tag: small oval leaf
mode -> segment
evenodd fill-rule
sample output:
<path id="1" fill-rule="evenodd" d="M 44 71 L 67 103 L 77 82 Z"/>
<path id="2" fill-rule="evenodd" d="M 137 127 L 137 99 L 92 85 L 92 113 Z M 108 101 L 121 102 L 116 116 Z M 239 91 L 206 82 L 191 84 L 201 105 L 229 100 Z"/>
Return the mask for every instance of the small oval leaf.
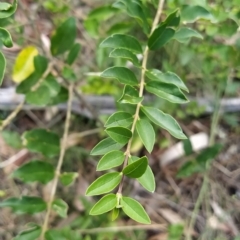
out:
<path id="1" fill-rule="evenodd" d="M 6 67 L 6 61 L 4 56 L 0 51 L 0 86 L 1 86 L 3 79 Z"/>
<path id="2" fill-rule="evenodd" d="M 132 71 L 127 68 L 123 67 L 111 67 L 105 70 L 105 71 L 101 73 L 101 77 L 108 78 L 112 78 L 117 79 L 120 83 L 124 84 L 133 85 L 138 85 L 138 81 L 135 75 Z"/>
<path id="3" fill-rule="evenodd" d="M 117 127 L 119 126 L 126 127 L 130 126 L 133 122 L 133 117 L 130 113 L 121 111 L 115 113 L 110 116 L 105 124 L 105 127 Z"/>
<path id="4" fill-rule="evenodd" d="M 127 85 L 125 85 L 122 96 L 120 98 L 118 101 L 118 102 L 123 103 L 131 104 L 135 105 L 142 101 L 143 99 L 143 97 L 139 97 L 139 93 L 134 87 Z"/>
<path id="5" fill-rule="evenodd" d="M 123 170 L 123 174 L 127 176 L 127 177 L 134 178 L 138 178 L 142 176 L 145 172 L 147 168 L 148 164 L 148 160 L 147 157 L 143 157 L 138 160 L 130 164 L 126 167 Z"/>
<path id="6" fill-rule="evenodd" d="M 110 192 L 111 191 L 120 183 L 122 177 L 122 173 L 116 172 L 110 172 L 112 173 L 107 173 L 103 175 L 94 181 L 88 188 L 86 192 L 87 197 L 88 196 L 99 195 Z"/>
<path id="7" fill-rule="evenodd" d="M 151 223 L 150 219 L 148 215 L 141 204 L 135 200 L 131 198 L 127 197 L 122 197 L 121 201 L 122 207 L 123 210 L 125 214 L 134 220 L 140 223 L 146 224 L 150 224 Z"/>
<path id="8" fill-rule="evenodd" d="M 152 107 L 141 107 L 141 109 L 146 116 L 154 123 L 162 128 L 167 130 L 170 134 L 179 139 L 185 139 L 187 138 L 184 133 L 183 133 L 181 128 L 175 119 L 171 116 L 167 114 L 156 108 Z"/>
<path id="9" fill-rule="evenodd" d="M 173 103 L 179 103 L 181 104 L 189 102 L 189 101 L 179 88 L 172 84 L 165 83 L 156 81 L 151 81 L 147 83 L 146 88 L 147 91 L 154 94 L 159 97 L 167 100 Z"/>
<path id="10" fill-rule="evenodd" d="M 12 39 L 10 34 L 6 29 L 2 28 L 0 28 L 0 40 L 2 41 L 3 45 L 9 48 L 13 46 Z"/>
<path id="11" fill-rule="evenodd" d="M 119 166 L 123 163 L 125 157 L 123 152 L 119 151 L 112 151 L 103 156 L 99 161 L 98 165 L 97 166 L 97 171 L 102 171 L 113 168 Z"/>
<path id="12" fill-rule="evenodd" d="M 126 144 L 132 136 L 132 132 L 128 129 L 123 127 L 110 127 L 112 128 L 108 128 L 105 130 L 108 135 L 115 141 L 121 144 Z"/>
<path id="13" fill-rule="evenodd" d="M 190 28 L 184 27 L 182 28 L 181 28 L 175 33 L 174 38 L 175 39 L 180 42 L 183 43 L 184 43 L 190 39 L 190 38 L 194 37 L 198 38 L 203 39 L 203 36 L 201 34 L 194 30 Z"/>
<path id="14" fill-rule="evenodd" d="M 155 132 L 152 126 L 148 121 L 144 119 L 141 119 L 137 121 L 136 126 L 137 131 L 144 145 L 149 153 L 151 153 L 152 152 L 155 141 Z"/>
<path id="15" fill-rule="evenodd" d="M 109 194 L 103 197 L 94 205 L 89 214 L 92 215 L 99 215 L 110 211 L 116 207 L 117 203 L 117 198 L 115 194 Z"/>
<path id="16" fill-rule="evenodd" d="M 65 218 L 67 217 L 68 205 L 66 202 L 61 199 L 55 199 L 52 204 L 52 207 L 53 209 L 60 217 Z"/>
<path id="17" fill-rule="evenodd" d="M 114 34 L 103 41 L 100 45 L 100 47 L 105 48 L 107 47 L 112 48 L 116 48 L 125 49 L 135 53 L 142 53 L 142 48 L 140 44 L 137 39 L 131 36 L 126 35 L 122 34 Z"/>
<path id="18" fill-rule="evenodd" d="M 118 150 L 122 148 L 125 144 L 120 144 L 116 142 L 112 139 L 111 138 L 108 138 L 104 139 L 97 144 L 92 150 L 90 154 L 93 155 L 103 155 L 109 152 L 114 150 Z"/>

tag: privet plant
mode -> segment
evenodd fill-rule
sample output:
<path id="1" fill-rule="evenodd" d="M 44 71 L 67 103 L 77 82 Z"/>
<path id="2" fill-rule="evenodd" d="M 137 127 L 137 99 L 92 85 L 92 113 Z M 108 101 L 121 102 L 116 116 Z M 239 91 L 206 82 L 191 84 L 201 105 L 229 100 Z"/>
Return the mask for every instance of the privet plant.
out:
<path id="1" fill-rule="evenodd" d="M 147 66 L 149 53 L 161 49 L 170 41 L 186 42 L 192 37 L 203 38 L 200 34 L 193 29 L 181 26 L 180 9 L 176 10 L 166 17 L 162 16 L 164 1 L 160 0 L 158 4 L 155 18 L 151 22 L 145 7 L 140 0 L 121 0 L 114 3 L 113 7 L 124 11 L 138 22 L 147 40 L 143 43 L 131 35 L 115 34 L 108 37 L 100 44 L 101 48 L 111 49 L 109 57 L 113 58 L 126 59 L 133 64 L 131 69 L 121 66 L 112 66 L 101 73 L 101 77 L 115 79 L 123 86 L 123 92 L 118 102 L 124 105 L 131 105 L 133 110 L 116 112 L 109 117 L 105 124 L 105 131 L 108 137 L 100 142 L 92 149 L 91 154 L 97 156 L 102 156 L 97 165 L 97 171 L 108 171 L 93 182 L 86 191 L 86 196 L 92 196 L 106 194 L 93 207 L 90 212 L 91 215 L 98 215 L 112 211 L 112 220 L 116 219 L 121 210 L 135 221 L 146 224 L 150 224 L 150 218 L 140 203 L 134 199 L 124 194 L 124 178 L 134 178 L 149 192 L 155 192 L 155 182 L 153 173 L 150 167 L 146 156 L 137 157 L 131 155 L 133 139 L 138 135 L 147 151 L 151 154 L 155 141 L 155 133 L 152 123 L 166 130 L 173 136 L 179 139 L 187 139 L 175 118 L 154 107 L 146 105 L 144 99 L 144 93 L 151 94 L 170 102 L 182 104 L 189 102 L 184 93 L 189 90 L 179 76 L 172 72 L 164 72 Z M 49 217 L 52 210 L 62 217 L 67 217 L 68 205 L 64 200 L 54 198 L 59 181 L 65 186 L 70 184 L 78 177 L 76 172 L 61 172 L 67 143 L 71 112 L 71 108 L 74 90 L 74 82 L 78 79 L 71 67 L 78 56 L 81 46 L 76 41 L 77 28 L 75 18 L 69 18 L 59 26 L 51 38 L 51 47 L 49 51 L 43 49 L 39 50 L 31 46 L 23 50 L 17 58 L 14 70 L 14 81 L 20 83 L 17 87 L 17 92 L 25 95 L 25 102 L 40 106 L 51 106 L 68 100 L 68 107 L 62 141 L 57 134 L 45 129 L 35 129 L 25 132 L 22 137 L 22 145 L 31 152 L 41 154 L 42 158 L 32 160 L 17 169 L 11 176 L 27 183 L 36 181 L 45 184 L 52 181 L 51 193 L 47 202 L 37 196 L 23 196 L 19 198 L 10 198 L 0 203 L 0 207 L 10 207 L 14 212 L 32 214 L 46 211 L 43 225 L 31 224 L 29 229 L 19 234 L 15 239 L 56 239 L 59 235 L 54 230 L 49 230 Z M 12 6 L 6 3 L 0 3 L 0 17 L 7 17 L 16 10 L 16 0 Z M 21 109 L 24 103 L 23 101 L 7 119 L 3 121 L 0 130 L 4 129 Z M 10 46 L 9 42 L 10 36 L 5 30 L 0 29 L 1 33 L 1 39 L 6 46 Z M 34 65 L 27 65 L 27 69 L 30 69 L 29 74 L 23 73 L 26 66 L 26 58 L 32 58 Z M 59 156 L 56 168 L 47 159 Z M 4 64 L 0 64 L 2 78 L 4 70 Z M 1 53 L 0 61 L 5 62 Z M 137 56 L 142 55 L 141 63 Z M 56 78 L 62 79 L 61 84 Z M 59 64 L 60 58 L 64 64 Z M 109 193 L 116 189 L 113 193 Z"/>

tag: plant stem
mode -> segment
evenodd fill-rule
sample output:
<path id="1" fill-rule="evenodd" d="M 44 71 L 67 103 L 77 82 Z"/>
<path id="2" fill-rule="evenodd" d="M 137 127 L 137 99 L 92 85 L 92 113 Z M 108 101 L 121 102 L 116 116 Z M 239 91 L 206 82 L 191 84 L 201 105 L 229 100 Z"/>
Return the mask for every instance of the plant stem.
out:
<path id="1" fill-rule="evenodd" d="M 74 85 L 71 83 L 69 87 L 69 94 L 67 112 L 64 129 L 64 132 L 61 147 L 60 154 L 54 178 L 52 183 L 52 187 L 51 191 L 50 196 L 47 207 L 47 213 L 46 213 L 44 221 L 40 238 L 42 240 L 44 240 L 44 235 L 48 228 L 50 213 L 51 213 L 52 203 L 53 203 L 57 187 L 60 173 L 61 173 L 61 168 L 62 166 L 65 153 L 67 144 L 67 141 L 70 123 L 71 113 L 72 104 L 73 96 L 73 89 Z"/>
<path id="2" fill-rule="evenodd" d="M 139 97 L 142 97 L 143 95 L 144 88 L 145 82 L 145 73 L 147 68 L 147 64 L 149 51 L 149 49 L 147 45 L 146 47 L 143 54 L 142 67 L 140 85 L 139 93 Z M 153 22 L 150 34 L 151 35 L 157 26 L 161 16 L 165 0 L 160 0 L 158 6 L 157 12 Z M 142 102 L 139 102 L 137 105 L 131 130 L 133 136 L 135 130 L 136 124 L 139 117 L 140 108 L 142 104 Z M 130 152 L 132 144 L 133 137 L 129 140 L 125 154 L 124 164 L 123 165 L 123 169 L 127 166 L 128 160 L 130 156 Z M 122 175 L 121 183 L 120 183 L 118 191 L 119 194 L 122 194 L 123 183 L 124 179 L 124 175 Z"/>

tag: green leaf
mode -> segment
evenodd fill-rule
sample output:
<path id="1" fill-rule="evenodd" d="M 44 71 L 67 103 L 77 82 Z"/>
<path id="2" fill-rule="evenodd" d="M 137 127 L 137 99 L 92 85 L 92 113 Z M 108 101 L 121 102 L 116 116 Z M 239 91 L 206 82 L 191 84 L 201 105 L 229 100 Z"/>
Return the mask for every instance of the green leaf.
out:
<path id="1" fill-rule="evenodd" d="M 52 180 L 54 178 L 55 170 L 52 164 L 43 161 L 35 160 L 33 161 L 32 161 L 23 165 L 13 172 L 12 177 L 21 179 L 24 182 L 32 182 L 37 181 L 43 183 L 41 184 L 45 184 Z"/>
<path id="2" fill-rule="evenodd" d="M 136 126 L 137 131 L 142 142 L 146 148 L 149 153 L 151 153 L 152 152 L 155 141 L 155 132 L 152 126 L 148 121 L 144 119 L 141 119 L 137 121 Z"/>
<path id="3" fill-rule="evenodd" d="M 19 1 L 15 0 L 14 1 L 12 5 L 7 3 L 1 2 L 0 5 L 0 19 L 10 17 L 15 12 L 17 8 L 17 4 L 18 2 Z"/>
<path id="4" fill-rule="evenodd" d="M 154 94 L 159 97 L 167 100 L 174 103 L 179 103 L 181 104 L 189 102 L 189 101 L 179 88 L 172 84 L 165 83 L 157 81 L 151 81 L 147 83 L 146 88 L 147 91 Z"/>
<path id="5" fill-rule="evenodd" d="M 163 73 L 160 71 L 156 69 L 153 69 L 146 71 L 146 76 L 150 79 L 156 81 L 173 84 L 179 88 L 185 91 L 189 92 L 188 88 L 187 87 L 184 83 L 181 78 L 174 73 L 170 72 Z"/>
<path id="6" fill-rule="evenodd" d="M 127 176 L 127 177 L 134 178 L 138 178 L 142 176 L 145 172 L 147 168 L 148 164 L 148 160 L 147 157 L 143 157 L 125 167 L 123 170 L 123 174 Z"/>
<path id="7" fill-rule="evenodd" d="M 119 215 L 119 208 L 114 208 L 112 212 L 112 216 L 111 219 L 112 221 L 116 220 Z"/>
<path id="8" fill-rule="evenodd" d="M 47 205 L 41 198 L 37 197 L 33 197 L 23 196 L 23 197 L 19 199 L 17 198 L 10 198 L 2 202 L 0 202 L 0 207 L 9 207 L 13 210 L 12 211 L 18 214 L 23 214 L 27 213 L 28 214 L 32 214 L 44 211 L 47 207 Z"/>
<path id="9" fill-rule="evenodd" d="M 61 174 L 60 177 L 60 181 L 64 186 L 68 186 L 72 184 L 79 175 L 77 172 L 65 172 Z"/>
<path id="10" fill-rule="evenodd" d="M 10 146 L 16 149 L 18 149 L 22 148 L 22 141 L 20 136 L 18 132 L 14 132 L 6 130 L 5 130 L 1 132 L 1 135 L 5 142 Z"/>
<path id="11" fill-rule="evenodd" d="M 178 27 L 180 23 L 180 13 L 178 8 L 177 10 L 176 10 L 167 17 L 166 20 L 160 25 L 166 25 L 168 27 Z"/>
<path id="12" fill-rule="evenodd" d="M 183 146 L 186 157 L 187 156 L 191 155 L 193 152 L 192 144 L 191 143 L 190 139 L 186 139 L 181 142 L 183 142 Z"/>
<path id="13" fill-rule="evenodd" d="M 6 67 L 6 61 L 4 56 L 0 51 L 0 86 L 1 86 L 3 79 Z"/>
<path id="14" fill-rule="evenodd" d="M 53 201 L 52 207 L 53 209 L 60 217 L 65 218 L 67 217 L 68 206 L 66 202 L 61 199 L 57 199 Z"/>
<path id="15" fill-rule="evenodd" d="M 119 34 L 123 34 L 128 32 L 133 28 L 134 24 L 135 23 L 129 22 L 119 22 L 121 23 L 117 23 L 111 26 L 107 32 L 107 35 Z"/>
<path id="16" fill-rule="evenodd" d="M 201 34 L 194 30 L 190 28 L 184 27 L 182 28 L 181 28 L 175 33 L 174 38 L 175 39 L 180 42 L 183 43 L 184 43 L 190 39 L 190 38 L 194 37 L 198 38 L 203 39 L 203 36 Z"/>
<path id="17" fill-rule="evenodd" d="M 167 130 L 170 134 L 179 139 L 185 139 L 187 138 L 184 133 L 183 133 L 181 128 L 175 119 L 171 116 L 167 114 L 156 108 L 152 107 L 141 107 L 141 109 L 146 116 L 154 123 Z"/>
<path id="18" fill-rule="evenodd" d="M 156 184 L 155 181 L 154 175 L 152 171 L 152 170 L 149 165 L 148 165 L 146 170 L 144 174 L 139 178 L 137 178 L 137 180 L 142 186 L 144 188 L 148 191 L 152 193 L 155 191 Z M 131 156 L 129 159 L 129 163 L 132 163 L 138 160 L 139 160 L 139 158 L 134 156 Z"/>
<path id="19" fill-rule="evenodd" d="M 109 57 L 116 58 L 121 58 L 126 59 L 132 62 L 136 67 L 140 67 L 141 66 L 138 59 L 135 54 L 134 55 L 131 51 L 124 49 L 115 49 L 110 53 Z"/>
<path id="20" fill-rule="evenodd" d="M 117 79 L 120 83 L 124 84 L 133 85 L 138 85 L 138 81 L 135 75 L 132 71 L 127 68 L 123 67 L 111 67 L 102 72 L 101 77 L 108 78 L 113 78 Z"/>
<path id="21" fill-rule="evenodd" d="M 192 23 L 198 20 L 199 19 L 203 19 L 212 20 L 213 17 L 211 13 L 207 10 L 201 6 L 199 6 L 185 5 L 182 10 L 181 14 L 182 18 L 183 21 L 186 22 Z"/>
<path id="22" fill-rule="evenodd" d="M 52 230 L 48 230 L 45 234 L 45 239 L 48 240 L 68 240 L 71 238 L 66 237 L 62 230 L 57 229 L 59 230 L 50 229 Z"/>
<path id="23" fill-rule="evenodd" d="M 123 103 L 131 104 L 135 105 L 142 101 L 143 99 L 143 97 L 139 97 L 139 93 L 134 87 L 127 85 L 125 85 L 122 96 L 120 98 L 118 101 L 118 102 Z"/>
<path id="24" fill-rule="evenodd" d="M 134 53 L 142 53 L 142 48 L 140 44 L 137 39 L 131 36 L 122 34 L 115 34 L 103 41 L 100 45 L 100 47 L 105 48 L 114 48 L 125 49 L 130 51 Z"/>
<path id="25" fill-rule="evenodd" d="M 126 127 L 130 126 L 133 122 L 133 117 L 130 113 L 121 111 L 115 113 L 110 116 L 105 124 L 105 127 L 117 127 L 119 126 Z"/>
<path id="26" fill-rule="evenodd" d="M 81 45 L 79 43 L 75 43 L 71 48 L 68 54 L 66 62 L 70 65 L 74 64 L 73 63 L 77 58 L 81 49 Z"/>
<path id="27" fill-rule="evenodd" d="M 150 29 L 150 27 L 148 23 L 146 13 L 145 15 L 144 7 L 141 1 L 133 1 L 125 0 L 121 0 L 117 3 L 121 3 L 123 4 L 121 8 L 122 9 L 126 10 L 127 14 L 131 17 L 135 18 L 143 29 L 146 34 L 148 34 Z M 118 7 L 116 6 L 118 5 L 114 4 L 115 7 Z"/>
<path id="28" fill-rule="evenodd" d="M 150 224 L 151 223 L 150 219 L 148 215 L 140 203 L 133 199 L 128 197 L 122 197 L 121 204 L 122 204 L 122 208 L 125 214 L 131 218 L 132 219 L 140 223 L 146 224 Z"/>
<path id="29" fill-rule="evenodd" d="M 109 194 L 103 197 L 94 205 L 89 214 L 92 215 L 99 215 L 110 211 L 116 207 L 117 203 L 117 198 L 115 194 Z"/>
<path id="30" fill-rule="evenodd" d="M 110 192 L 111 191 L 117 186 L 118 186 L 122 178 L 122 173 L 116 172 L 110 172 L 112 173 L 107 173 L 103 175 L 94 181 L 88 188 L 86 192 L 87 197 L 88 196 L 99 195 Z"/>
<path id="31" fill-rule="evenodd" d="M 76 22 L 74 18 L 72 17 L 68 19 L 65 22 L 57 28 L 56 33 L 52 36 L 51 41 L 51 53 L 55 56 L 62 54 L 67 51 L 71 49 L 74 43 L 76 36 L 77 29 L 76 26 Z"/>
<path id="32" fill-rule="evenodd" d="M 48 157 L 52 157 L 58 155 L 60 150 L 60 139 L 58 135 L 54 133 L 44 129 L 35 129 L 28 131 L 23 134 L 23 142 L 27 149 L 28 148 L 30 151 L 35 152 L 41 153 L 44 155 Z"/>
<path id="33" fill-rule="evenodd" d="M 23 231 L 19 233 L 16 237 L 13 238 L 13 240 L 37 240 L 41 233 L 41 227 L 36 225 L 31 228 Z"/>
<path id="34" fill-rule="evenodd" d="M 48 88 L 49 87 L 44 86 L 40 86 L 37 90 L 27 93 L 26 98 L 26 102 L 33 105 L 40 106 L 45 106 L 51 101 L 51 97 L 50 92 Z"/>
<path id="35" fill-rule="evenodd" d="M 103 156 L 99 161 L 98 165 L 97 166 L 97 171 L 102 171 L 106 170 L 119 166 L 123 163 L 125 157 L 123 152 L 119 151 L 112 151 Z"/>
<path id="36" fill-rule="evenodd" d="M 96 8 L 89 13 L 87 18 L 90 19 L 95 19 L 100 21 L 104 21 L 110 18 L 120 10 L 118 10 L 109 5 L 105 5 L 107 6 L 101 6 L 97 8 Z"/>
<path id="37" fill-rule="evenodd" d="M 184 226 L 181 224 L 172 224 L 174 225 L 170 225 L 168 228 L 169 235 L 168 236 L 168 240 L 180 240 L 182 239 L 182 235 L 184 231 Z"/>
<path id="38" fill-rule="evenodd" d="M 128 129 L 123 127 L 110 127 L 112 128 L 108 128 L 105 130 L 108 135 L 115 141 L 121 144 L 126 144 L 132 136 L 132 132 Z"/>
<path id="39" fill-rule="evenodd" d="M 13 46 L 13 44 L 12 39 L 10 34 L 6 29 L 2 28 L 0 28 L 0 41 L 2 41 L 3 45 L 9 48 Z"/>
<path id="40" fill-rule="evenodd" d="M 175 31 L 175 30 L 171 28 L 167 28 L 167 25 L 165 24 L 163 25 L 161 25 L 157 28 L 154 31 L 151 35 L 148 41 L 148 46 L 150 50 L 156 50 L 161 48 L 162 47 L 169 41 L 174 37 Z"/>
<path id="41" fill-rule="evenodd" d="M 69 93 L 68 94 L 68 89 L 62 86 L 61 85 L 59 92 L 55 97 L 51 97 L 51 103 L 50 101 L 49 105 L 56 105 L 61 103 L 65 103 L 68 99 Z"/>
<path id="42" fill-rule="evenodd" d="M 192 160 L 190 161 L 189 161 L 184 164 L 181 167 L 177 174 L 178 179 L 179 178 L 188 177 L 195 173 L 205 172 L 203 171 L 205 171 L 205 167 L 201 166 L 196 160 Z"/>
<path id="43" fill-rule="evenodd" d="M 107 138 L 103 140 L 98 143 L 92 150 L 90 154 L 93 155 L 103 155 L 109 152 L 114 150 L 118 150 L 122 148 L 125 144 L 120 144 L 116 142 L 112 139 L 111 138 Z"/>

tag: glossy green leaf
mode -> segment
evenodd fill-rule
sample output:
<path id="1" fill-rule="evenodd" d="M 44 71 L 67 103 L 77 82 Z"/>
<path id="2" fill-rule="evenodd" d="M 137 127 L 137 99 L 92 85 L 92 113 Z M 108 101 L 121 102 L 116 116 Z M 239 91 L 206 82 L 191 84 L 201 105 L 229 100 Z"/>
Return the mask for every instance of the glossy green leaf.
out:
<path id="1" fill-rule="evenodd" d="M 119 215 L 119 211 L 120 213 L 119 208 L 114 208 L 112 212 L 111 220 L 113 221 L 116 220 Z"/>
<path id="2" fill-rule="evenodd" d="M 2 134 L 0 134 L 4 141 L 10 146 L 16 149 L 18 149 L 22 148 L 22 141 L 20 136 L 18 132 L 5 130 L 0 133 Z"/>
<path id="3" fill-rule="evenodd" d="M 90 215 L 99 215 L 110 211 L 116 207 L 117 203 L 117 198 L 115 194 L 108 194 L 100 199 L 93 207 L 90 212 Z"/>
<path id="4" fill-rule="evenodd" d="M 110 192 L 111 191 L 116 187 L 118 186 L 120 182 L 122 177 L 122 173 L 116 172 L 110 172 L 112 173 L 107 173 L 103 175 L 94 181 L 88 188 L 86 192 L 87 197 L 88 196 L 99 195 Z"/>
<path id="5" fill-rule="evenodd" d="M 137 121 L 136 126 L 137 131 L 139 136 L 140 137 L 142 142 L 146 148 L 149 153 L 151 153 L 152 152 L 155 141 L 155 132 L 152 126 L 148 121 L 144 119 L 141 119 Z"/>
<path id="6" fill-rule="evenodd" d="M 187 138 L 184 133 L 183 133 L 181 128 L 175 119 L 169 115 L 156 108 L 152 107 L 141 107 L 141 109 L 146 116 L 154 123 L 162 128 L 167 130 L 170 134 L 179 139 L 185 139 Z"/>
<path id="7" fill-rule="evenodd" d="M 127 68 L 123 67 L 111 67 L 102 72 L 101 77 L 108 78 L 112 78 L 117 79 L 120 83 L 124 84 L 133 85 L 138 85 L 138 81 L 135 75 L 132 71 Z"/>
<path id="8" fill-rule="evenodd" d="M 182 28 L 181 28 L 175 33 L 174 38 L 175 39 L 180 42 L 183 43 L 184 43 L 190 39 L 190 38 L 194 37 L 198 38 L 203 39 L 203 36 L 201 34 L 194 30 L 190 28 L 184 27 Z"/>
<path id="9" fill-rule="evenodd" d="M 65 172 L 61 174 L 59 180 L 60 178 L 60 182 L 65 186 L 68 186 L 72 184 L 76 179 L 79 175 L 77 172 Z"/>
<path id="10" fill-rule="evenodd" d="M 183 21 L 186 22 L 192 23 L 198 20 L 199 19 L 204 19 L 211 20 L 213 17 L 211 13 L 203 7 L 201 6 L 185 5 L 182 10 L 181 14 L 182 18 Z"/>
<path id="11" fill-rule="evenodd" d="M 140 203 L 133 199 L 128 197 L 122 197 L 121 203 L 122 205 L 122 209 L 126 215 L 137 222 L 145 224 L 149 224 L 151 223 L 150 219 L 148 215 Z"/>
<path id="12" fill-rule="evenodd" d="M 177 10 L 176 10 L 167 17 L 166 20 L 160 25 L 166 25 L 168 27 L 178 27 L 180 23 L 180 13 L 178 8 Z"/>
<path id="13" fill-rule="evenodd" d="M 9 48 L 13 46 L 13 44 L 12 39 L 10 34 L 6 29 L 2 28 L 0 28 L 0 41 L 2 41 L 3 45 Z"/>
<path id="14" fill-rule="evenodd" d="M 173 84 L 179 88 L 185 91 L 189 92 L 188 88 L 187 87 L 179 76 L 178 77 L 175 73 L 169 72 L 164 73 L 156 69 L 153 69 L 146 71 L 146 76 L 150 79 L 156 81 L 168 83 Z"/>
<path id="15" fill-rule="evenodd" d="M 154 94 L 159 97 L 167 100 L 174 103 L 179 103 L 181 104 L 189 102 L 189 101 L 179 88 L 172 84 L 165 83 L 157 81 L 151 81 L 147 83 L 146 88 L 147 91 Z"/>
<path id="16" fill-rule="evenodd" d="M 116 3 L 112 6 L 119 7 L 120 6 L 119 3 L 123 5 L 120 8 L 125 10 L 129 16 L 135 18 L 143 29 L 146 34 L 148 34 L 150 29 L 150 27 L 148 23 L 147 17 L 144 10 L 144 6 L 141 1 L 134 1 L 124 0 L 120 0 L 116 5 Z M 117 5 L 118 3 L 118 6 Z"/>
<path id="17" fill-rule="evenodd" d="M 46 210 L 47 205 L 41 198 L 37 197 L 35 197 L 23 196 L 23 197 L 19 199 L 17 198 L 10 198 L 1 202 L 0 203 L 0 207 L 9 207 L 13 210 L 12 211 L 18 214 L 26 214 L 24 213 L 31 214 L 38 213 L 43 211 Z"/>
<path id="18" fill-rule="evenodd" d="M 14 1 L 12 5 L 8 3 L 2 2 L 0 4 L 0 19 L 9 17 L 16 11 L 18 2 L 19 1 L 15 0 Z"/>
<path id="19" fill-rule="evenodd" d="M 113 168 L 119 166 L 123 163 L 125 157 L 123 152 L 119 151 L 111 151 L 102 157 L 99 161 L 97 167 L 97 171 L 101 171 Z"/>
<path id="20" fill-rule="evenodd" d="M 66 62 L 70 65 L 72 65 L 77 58 L 81 49 L 81 45 L 79 43 L 75 43 L 71 48 L 68 54 Z"/>
<path id="21" fill-rule="evenodd" d="M 21 232 L 15 237 L 14 236 L 13 240 L 37 240 L 39 237 L 41 233 L 41 227 L 39 226 L 33 226 L 33 227 L 28 229 Z"/>
<path id="22" fill-rule="evenodd" d="M 117 127 L 119 126 L 126 127 L 130 126 L 133 122 L 133 117 L 130 113 L 121 111 L 115 113 L 110 116 L 105 124 L 105 127 Z"/>
<path id="23" fill-rule="evenodd" d="M 6 67 L 6 61 L 4 56 L 0 51 L 0 86 L 1 86 L 3 79 Z"/>
<path id="24" fill-rule="evenodd" d="M 12 177 L 21 179 L 24 182 L 32 182 L 37 181 L 41 183 L 45 184 L 52 180 L 54 178 L 55 170 L 52 164 L 51 164 L 47 162 L 36 160 L 34 160 L 23 165 L 13 172 Z"/>
<path id="25" fill-rule="evenodd" d="M 108 138 L 104 139 L 97 144 L 92 150 L 90 154 L 93 155 L 103 155 L 109 152 L 114 150 L 118 150 L 122 148 L 125 144 L 120 144 L 116 142 L 112 139 L 111 138 Z"/>
<path id="26" fill-rule="evenodd" d="M 120 98 L 118 101 L 118 102 L 123 103 L 131 104 L 135 105 L 139 103 L 143 100 L 143 97 L 139 97 L 139 93 L 134 87 L 127 85 L 125 85 L 122 96 Z"/>
<path id="27" fill-rule="evenodd" d="M 164 45 L 174 37 L 175 31 L 175 30 L 171 28 L 167 28 L 167 25 L 165 24 L 163 25 L 161 25 L 157 28 L 154 31 L 151 35 L 148 41 L 148 46 L 150 50 L 157 50 L 164 46 Z"/>
<path id="28" fill-rule="evenodd" d="M 121 58 L 131 61 L 136 67 L 140 67 L 141 66 L 138 59 L 135 54 L 128 50 L 124 49 L 115 49 L 110 53 L 109 57 L 116 58 Z"/>
<path id="29" fill-rule="evenodd" d="M 66 202 L 61 199 L 57 199 L 53 201 L 52 206 L 53 209 L 60 217 L 65 218 L 67 217 L 68 206 Z"/>
<path id="30" fill-rule="evenodd" d="M 127 176 L 127 177 L 134 178 L 138 178 L 142 176 L 145 172 L 147 168 L 148 164 L 148 160 L 147 157 L 143 157 L 125 167 L 123 170 L 123 174 Z"/>
<path id="31" fill-rule="evenodd" d="M 108 135 L 115 141 L 121 144 L 126 144 L 132 136 L 132 132 L 128 129 L 123 127 L 110 127 L 112 128 L 108 128 L 105 130 Z"/>
<path id="32" fill-rule="evenodd" d="M 115 34 L 103 41 L 100 45 L 100 47 L 105 48 L 114 48 L 125 49 L 130 51 L 134 53 L 142 53 L 142 48 L 140 44 L 137 39 L 131 36 L 122 34 Z"/>
<path id="33" fill-rule="evenodd" d="M 149 165 L 148 165 L 146 170 L 144 174 L 139 178 L 137 178 L 137 180 L 142 186 L 144 188 L 148 191 L 152 193 L 155 191 L 156 185 L 154 175 L 152 171 L 152 170 Z M 139 160 L 139 158 L 134 156 L 133 156 L 129 158 L 129 162 L 130 164 L 138 160 Z"/>
<path id="34" fill-rule="evenodd" d="M 48 157 L 52 157 L 58 155 L 60 150 L 60 139 L 58 135 L 54 133 L 44 129 L 35 129 L 28 131 L 23 134 L 23 142 L 27 149 L 28 148 L 30 151 L 35 152 L 41 153 L 44 155 Z"/>
<path id="35" fill-rule="evenodd" d="M 77 29 L 76 26 L 76 22 L 74 18 L 72 17 L 68 19 L 65 22 L 57 28 L 56 33 L 52 36 L 51 41 L 51 53 L 55 56 L 62 54 L 67 51 L 71 49 L 74 43 L 76 36 Z"/>

